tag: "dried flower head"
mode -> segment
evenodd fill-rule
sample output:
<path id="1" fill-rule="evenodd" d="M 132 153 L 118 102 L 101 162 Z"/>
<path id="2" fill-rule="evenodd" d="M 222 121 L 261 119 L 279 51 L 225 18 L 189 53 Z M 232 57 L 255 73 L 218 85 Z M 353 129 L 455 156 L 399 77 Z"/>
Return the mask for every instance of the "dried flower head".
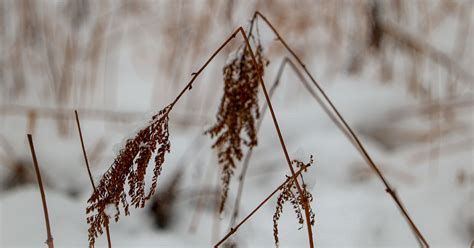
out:
<path id="1" fill-rule="evenodd" d="M 88 201 L 89 205 L 86 210 L 86 214 L 92 214 L 86 218 L 89 225 L 89 239 L 91 248 L 94 244 L 97 236 L 103 233 L 103 228 L 109 221 L 109 217 L 106 212 L 106 208 L 110 205 L 115 207 L 116 211 L 114 218 L 116 222 L 119 220 L 120 211 L 119 206 L 121 202 L 125 215 L 129 215 L 129 204 L 127 198 L 127 194 L 131 199 L 131 205 L 137 208 L 143 208 L 146 201 L 150 199 L 156 190 L 157 179 L 161 172 L 164 159 L 165 153 L 170 151 L 170 146 L 168 126 L 169 114 L 173 105 L 169 105 L 153 116 L 148 126 L 142 129 L 132 138 L 127 140 L 124 148 L 122 148 L 111 166 L 102 177 L 96 191 L 92 195 Z M 153 155 L 155 166 L 149 193 L 145 195 L 145 176 L 147 167 Z M 129 187 L 128 194 L 125 189 L 125 184 L 128 182 Z"/>
<path id="2" fill-rule="evenodd" d="M 264 67 L 268 64 L 268 60 L 262 54 L 262 47 L 258 45 L 255 52 L 255 56 L 258 69 L 254 66 L 251 55 L 251 51 L 245 46 L 239 49 L 243 49 L 243 53 L 235 58 L 223 68 L 224 82 L 224 92 L 216 118 L 217 122 L 209 129 L 205 133 L 216 139 L 212 147 L 218 151 L 218 161 L 222 168 L 222 174 L 221 178 L 223 186 L 220 207 L 220 212 L 222 212 L 226 201 L 231 177 L 235 168 L 236 160 L 240 161 L 243 155 L 242 146 L 252 147 L 257 145 L 257 140 L 255 122 L 259 117 L 258 95 L 259 81 L 258 71 L 263 76 Z M 242 138 L 242 132 L 246 133 L 247 139 Z"/>
<path id="3" fill-rule="evenodd" d="M 277 199 L 277 204 L 275 212 L 273 218 L 273 224 L 274 238 L 276 247 L 279 247 L 278 226 L 278 222 L 280 218 L 283 211 L 283 207 L 284 203 L 288 202 L 292 205 L 297 218 L 298 222 L 301 225 L 300 230 L 303 226 L 304 220 L 303 216 L 303 212 L 305 208 L 304 199 L 299 192 L 296 187 L 295 180 L 289 180 L 288 181 L 289 177 L 283 187 L 281 187 L 281 192 Z M 302 174 L 299 175 L 303 183 L 302 187 L 303 193 L 309 203 L 313 200 L 312 194 L 308 191 L 305 183 Z M 308 166 L 313 163 L 312 155 L 308 164 L 304 164 L 303 162 L 297 160 L 293 160 L 291 163 L 300 169 Z M 308 203 L 309 208 L 311 225 L 314 225 L 315 221 L 315 215 L 312 210 Z"/>

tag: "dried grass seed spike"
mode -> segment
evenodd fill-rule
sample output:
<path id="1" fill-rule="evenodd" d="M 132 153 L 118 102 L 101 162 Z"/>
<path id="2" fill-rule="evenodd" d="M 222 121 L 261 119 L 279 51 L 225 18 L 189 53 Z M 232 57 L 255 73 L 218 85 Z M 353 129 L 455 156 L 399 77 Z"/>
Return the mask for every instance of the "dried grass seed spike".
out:
<path id="1" fill-rule="evenodd" d="M 300 225 L 303 225 L 304 222 L 303 211 L 305 209 L 305 205 L 303 201 L 304 198 L 300 195 L 298 190 L 296 190 L 295 181 L 288 178 L 286 182 L 282 188 L 281 187 L 281 192 L 277 199 L 277 204 L 273 218 L 273 231 L 274 239 L 276 247 L 279 247 L 278 224 L 280 218 L 283 211 L 283 206 L 286 202 L 290 202 L 296 215 L 297 220 Z M 312 194 L 308 191 L 303 178 L 303 174 L 300 174 L 300 177 L 303 183 L 303 193 L 308 201 L 308 202 L 312 202 L 313 198 Z M 296 167 L 300 169 L 308 166 L 313 163 L 313 157 L 311 156 L 308 164 L 304 164 L 303 162 L 296 160 L 291 161 Z M 311 208 L 309 209 L 310 215 L 310 224 L 314 226 L 315 220 L 315 215 Z M 302 171 L 306 173 L 306 170 Z M 303 228 L 301 226 L 299 229 Z"/>
<path id="2" fill-rule="evenodd" d="M 169 131 L 168 128 L 169 114 L 173 105 L 168 105 L 152 118 L 148 126 L 142 129 L 132 138 L 127 140 L 125 145 L 121 150 L 111 166 L 102 177 L 97 188 L 88 201 L 89 205 L 86 209 L 86 213 L 89 214 L 86 221 L 90 224 L 89 231 L 89 240 L 91 248 L 94 245 L 95 239 L 98 235 L 103 233 L 103 228 L 110 218 L 105 211 L 109 204 L 116 208 L 115 221 L 119 221 L 121 203 L 126 216 L 129 214 L 129 204 L 127 198 L 127 193 L 124 187 L 127 182 L 129 186 L 128 195 L 131 199 L 131 204 L 136 208 L 144 208 L 146 200 L 149 200 L 155 191 L 158 176 L 160 175 L 164 160 L 165 153 L 170 151 Z M 147 166 L 153 155 L 155 164 L 152 182 L 149 193 L 145 195 L 145 177 Z"/>
<path id="3" fill-rule="evenodd" d="M 243 155 L 242 145 L 249 147 L 253 147 L 257 145 L 257 140 L 255 123 L 255 119 L 259 119 L 258 93 L 259 83 L 258 70 L 263 76 L 264 67 L 268 64 L 268 60 L 263 56 L 263 48 L 259 45 L 256 49 L 255 54 L 258 65 L 256 69 L 252 61 L 251 52 L 244 46 L 240 48 L 244 51 L 223 68 L 224 83 L 224 93 L 216 116 L 217 122 L 204 133 L 216 139 L 212 147 L 218 151 L 218 161 L 222 168 L 222 174 L 221 179 L 223 187 L 220 206 L 220 212 L 222 212 L 226 201 L 229 188 L 229 184 L 235 168 L 236 162 L 241 160 Z M 244 138 L 242 133 L 244 131 L 247 137 Z"/>

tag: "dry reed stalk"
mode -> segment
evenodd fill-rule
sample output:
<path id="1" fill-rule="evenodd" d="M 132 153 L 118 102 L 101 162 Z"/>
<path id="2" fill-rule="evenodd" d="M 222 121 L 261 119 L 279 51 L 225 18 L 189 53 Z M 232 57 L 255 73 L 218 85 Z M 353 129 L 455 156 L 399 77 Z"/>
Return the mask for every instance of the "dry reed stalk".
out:
<path id="1" fill-rule="evenodd" d="M 235 200 L 233 213 L 232 213 L 230 222 L 229 227 L 230 228 L 234 226 L 239 213 L 240 203 L 242 196 L 243 190 L 246 174 L 248 170 L 250 159 L 253 153 L 253 148 L 255 147 L 250 147 L 245 156 L 241 172 L 238 179 L 239 180 L 237 194 Z M 277 86 L 278 86 L 284 69 L 286 64 L 286 57 L 280 65 L 277 74 L 276 78 L 274 82 L 269 91 L 270 98 L 272 98 Z M 259 132 L 262 125 L 263 119 L 267 111 L 267 105 L 265 104 L 260 111 L 260 117 L 256 126 L 255 134 L 258 135 Z"/>
<path id="2" fill-rule="evenodd" d="M 290 58 L 285 57 L 281 63 L 279 68 L 277 74 L 276 78 L 269 92 L 270 99 L 280 82 L 282 75 L 288 64 L 305 88 L 310 94 L 317 102 L 321 106 L 325 112 L 333 122 L 343 133 L 350 141 L 353 146 L 363 155 L 356 142 L 352 138 L 347 130 L 340 122 L 337 118 L 323 102 L 317 94 L 312 88 L 310 84 L 302 74 Z M 245 178 L 245 176 L 249 166 L 250 159 L 253 153 L 253 147 L 250 147 L 248 151 L 245 156 L 242 168 L 243 168 L 241 173 L 239 177 L 239 182 L 237 194 L 235 199 L 234 208 L 230 223 L 229 228 L 233 226 L 238 216 Z M 267 109 L 267 105 L 264 105 L 260 111 L 261 117 L 257 123 L 256 134 L 258 134 L 264 117 Z"/>
<path id="3" fill-rule="evenodd" d="M 306 164 L 297 171 L 296 173 L 289 177 L 278 187 L 261 202 L 260 202 L 256 208 L 255 208 L 244 218 L 238 224 L 231 228 L 230 229 L 228 233 L 214 246 L 216 248 L 222 244 L 230 237 L 247 221 L 264 205 L 279 191 L 283 189 L 283 187 L 289 183 L 290 182 L 295 182 L 297 181 L 297 177 L 301 175 L 301 173 L 307 170 L 310 165 L 311 164 Z"/>
<path id="4" fill-rule="evenodd" d="M 89 234 L 90 244 L 93 245 L 98 233 L 102 233 L 102 228 L 104 225 L 104 221 L 101 217 L 108 204 L 114 205 L 117 211 L 115 215 L 115 221 L 119 221 L 119 204 L 121 204 L 125 210 L 125 215 L 129 214 L 128 209 L 127 194 L 124 190 L 124 184 L 128 181 L 130 188 L 128 194 L 132 199 L 132 203 L 136 208 L 140 207 L 144 207 L 145 203 L 155 191 L 157 178 L 161 171 L 161 167 L 164 161 L 164 154 L 170 150 L 168 127 L 168 116 L 174 105 L 179 101 L 186 91 L 192 89 L 192 85 L 197 77 L 227 44 L 239 34 L 244 38 L 246 47 L 250 52 L 251 60 L 254 68 L 259 68 L 256 57 L 252 50 L 249 40 L 243 28 L 239 26 L 228 38 L 211 56 L 198 71 L 192 74 L 193 76 L 190 81 L 178 95 L 173 102 L 154 116 L 149 126 L 139 131 L 135 137 L 127 140 L 125 147 L 121 150 L 114 163 L 104 175 L 98 187 L 98 191 L 94 192 L 89 201 L 89 205 L 87 208 L 87 213 L 98 212 L 87 219 L 90 225 Z M 269 106 L 275 128 L 284 154 L 292 175 L 295 175 L 280 129 L 261 74 L 260 70 L 256 70 L 260 85 L 262 86 L 266 101 Z M 301 196 L 305 212 L 309 243 L 311 248 L 314 247 L 312 233 L 310 212 L 308 200 L 301 187 L 297 179 L 295 184 L 298 191 Z M 146 172 L 147 163 L 151 159 L 152 153 L 156 149 L 158 149 L 158 154 L 155 158 L 155 168 L 152 183 L 149 194 L 144 195 L 144 176 Z M 133 171 L 134 164 L 137 164 L 137 172 Z M 156 148 L 159 142 L 160 147 Z"/>
<path id="5" fill-rule="evenodd" d="M 285 57 L 282 61 L 280 65 L 274 82 L 269 91 L 270 99 L 280 83 L 281 77 L 286 68 L 290 67 L 294 72 L 297 76 L 299 80 L 310 94 L 317 102 L 323 109 L 336 126 L 342 131 L 355 147 L 359 150 L 356 144 L 353 140 L 351 136 L 334 115 L 322 101 L 316 93 L 311 87 L 309 83 L 301 73 L 291 59 Z M 240 203 L 242 195 L 246 172 L 247 172 L 250 160 L 253 153 L 253 147 L 251 147 L 245 156 L 242 168 L 243 168 L 241 173 L 239 177 L 239 184 L 235 202 L 234 207 L 234 211 L 232 215 L 230 223 L 230 227 L 234 226 L 239 211 Z M 260 111 L 261 117 L 257 124 L 256 133 L 257 135 L 259 131 L 268 106 L 264 105 Z"/>
<path id="6" fill-rule="evenodd" d="M 363 154 L 369 166 L 373 169 L 384 185 L 386 189 L 385 190 L 392 198 L 401 212 L 404 217 L 409 224 L 414 233 L 417 238 L 425 247 L 429 247 L 428 243 L 413 221 L 404 207 L 400 199 L 394 190 L 390 185 L 384 176 L 370 156 L 361 142 L 358 137 L 339 112 L 322 88 L 317 82 L 308 70 L 306 66 L 291 48 L 287 44 L 278 32 L 268 20 L 265 16 L 260 13 L 261 12 L 256 11 L 252 19 L 252 22 L 258 17 L 266 23 L 267 25 L 277 37 L 277 39 L 288 51 L 302 68 L 313 84 L 315 86 L 346 129 Z"/>
<path id="7" fill-rule="evenodd" d="M 259 70 L 256 70 L 259 80 L 261 86 L 272 117 L 272 120 L 278 136 L 280 143 L 282 149 L 286 160 L 292 175 L 296 175 L 283 138 L 271 101 L 269 95 L 267 91 L 261 74 Z M 296 178 L 295 183 L 296 187 L 299 194 L 302 198 L 303 206 L 305 214 L 309 245 L 310 248 L 314 247 L 313 235 L 312 230 L 310 210 L 310 205 L 307 197 L 299 183 Z M 246 45 L 250 51 L 253 63 L 256 68 L 258 68 L 258 64 L 254 54 L 252 51 L 250 43 L 248 38 L 245 32 L 241 26 L 239 29 L 245 41 Z"/>
<path id="8" fill-rule="evenodd" d="M 169 114 L 174 106 L 181 98 L 185 92 L 191 89 L 193 84 L 197 77 L 227 44 L 234 39 L 241 29 L 237 29 L 211 56 L 198 71 L 192 74 L 192 78 L 174 100 L 173 102 L 160 111 L 157 115 L 153 116 L 152 120 L 149 125 L 138 132 L 135 137 L 131 138 L 126 141 L 125 147 L 120 150 L 119 154 L 109 169 L 103 176 L 96 190 L 92 195 L 88 201 L 89 205 L 86 210 L 87 214 L 93 214 L 88 217 L 89 229 L 89 237 L 90 245 L 93 246 L 98 235 L 103 233 L 103 228 L 107 219 L 103 218 L 105 212 L 108 205 L 112 205 L 116 208 L 115 221 L 119 221 L 120 211 L 119 205 L 121 204 L 125 211 L 125 215 L 129 215 L 129 205 L 127 200 L 127 196 L 132 197 L 132 205 L 136 208 L 143 208 L 155 191 L 158 177 L 160 174 L 165 157 L 165 153 L 170 151 L 170 147 L 168 127 Z M 149 193 L 145 195 L 144 182 L 147 165 L 154 152 L 158 153 L 154 156 L 155 164 L 154 173 Z M 124 187 L 127 181 L 130 188 L 127 194 Z"/>
<path id="9" fill-rule="evenodd" d="M 34 165 L 37 178 L 38 186 L 39 187 L 42 200 L 45 222 L 47 233 L 47 239 L 45 243 L 48 245 L 48 248 L 54 248 L 54 244 L 51 230 L 48 211 L 45 193 L 44 190 L 42 180 L 38 163 L 37 159 L 33 142 L 32 136 L 31 134 L 27 134 L 27 136 Z"/>
<path id="10" fill-rule="evenodd" d="M 80 123 L 79 116 L 77 110 L 74 111 L 75 114 L 76 122 L 80 139 L 81 146 L 88 174 L 94 192 L 97 191 L 91 172 L 89 162 L 85 148 L 84 142 L 83 139 L 82 131 Z M 108 245 L 109 248 L 113 247 L 112 246 L 109 228 L 109 218 L 106 214 L 105 216 L 102 216 L 108 220 L 104 222 L 105 226 Z"/>

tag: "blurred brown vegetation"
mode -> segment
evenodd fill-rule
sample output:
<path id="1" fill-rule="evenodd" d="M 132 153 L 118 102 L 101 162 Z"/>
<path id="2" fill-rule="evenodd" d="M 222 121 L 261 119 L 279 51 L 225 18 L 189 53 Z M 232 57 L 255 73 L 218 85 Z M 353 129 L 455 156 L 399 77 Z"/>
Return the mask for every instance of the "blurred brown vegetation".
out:
<path id="1" fill-rule="evenodd" d="M 472 65 L 472 23 L 473 1 L 447 1 L 410 0 L 355 1 L 336 0 L 300 1 L 144 1 L 121 0 L 115 1 L 70 0 L 66 1 L 4 0 L 0 2 L 0 117 L 24 116 L 29 132 L 34 132 L 38 118 L 57 119 L 57 131 L 63 135 L 70 134 L 73 127 L 71 108 L 79 108 L 85 119 L 93 119 L 115 123 L 140 119 L 146 109 L 123 111 L 117 107 L 118 68 L 120 57 L 129 56 L 137 74 L 152 82 L 153 91 L 150 98 L 150 109 L 155 110 L 177 93 L 189 76 L 216 45 L 235 28 L 251 18 L 253 11 L 258 10 L 267 15 L 304 60 L 317 64 L 321 82 L 337 74 L 362 76 L 375 75 L 380 83 L 402 84 L 411 95 L 419 99 L 421 105 L 404 109 L 390 115 L 389 119 L 370 131 L 370 135 L 388 148 L 404 139 L 431 140 L 444 133 L 457 130 L 466 131 L 465 124 L 457 122 L 456 113 L 472 112 L 472 73 L 469 69 Z M 220 82 L 220 73 L 212 73 L 198 90 L 199 97 L 190 97 L 184 100 L 184 113 L 176 118 L 185 124 L 201 123 L 211 115 L 206 109 L 215 95 L 214 90 Z M 425 119 L 431 127 L 429 131 L 401 130 L 393 124 L 413 117 Z M 265 26 L 261 25 L 262 40 L 268 44 L 266 53 L 270 58 L 285 56 L 285 51 L 274 42 L 268 43 L 275 37 L 265 34 Z M 444 121 L 435 125 L 433 120 L 440 120 Z M 235 49 L 237 43 L 227 49 Z"/>

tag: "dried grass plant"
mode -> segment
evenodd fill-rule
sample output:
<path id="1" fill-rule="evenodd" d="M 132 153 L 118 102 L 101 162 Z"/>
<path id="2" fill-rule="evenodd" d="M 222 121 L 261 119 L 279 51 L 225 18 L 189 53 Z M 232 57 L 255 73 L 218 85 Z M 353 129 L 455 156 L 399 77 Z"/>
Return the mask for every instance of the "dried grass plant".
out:
<path id="1" fill-rule="evenodd" d="M 229 188 L 230 180 L 233 174 L 236 166 L 236 162 L 241 160 L 243 156 L 243 152 L 242 145 L 251 148 L 257 145 L 256 125 L 256 121 L 260 116 L 258 102 L 259 74 L 263 76 L 263 69 L 268 62 L 262 55 L 263 51 L 261 45 L 258 45 L 255 52 L 255 56 L 258 68 L 253 65 L 251 53 L 246 46 L 239 48 L 244 50 L 242 54 L 233 59 L 233 61 L 224 67 L 224 92 L 217 116 L 217 123 L 207 130 L 205 133 L 210 135 L 215 141 L 212 147 L 216 149 L 218 153 L 218 161 L 222 168 L 222 194 L 219 212 L 223 211 Z M 242 132 L 245 132 L 247 139 L 242 138 Z"/>
<path id="2" fill-rule="evenodd" d="M 310 203 L 313 199 L 313 197 L 307 189 L 306 185 L 304 181 L 302 173 L 300 176 L 301 178 L 304 196 L 300 195 L 293 180 L 288 180 L 283 186 L 280 190 L 281 192 L 277 199 L 277 204 L 275 212 L 273 216 L 273 226 L 275 243 L 276 247 L 279 247 L 278 222 L 283 212 L 283 206 L 287 201 L 291 204 L 296 215 L 297 220 L 301 227 L 300 229 L 303 228 L 304 220 L 302 210 L 306 207 L 303 201 L 305 197 Z M 305 170 L 305 168 L 309 167 L 313 163 L 313 159 L 311 156 L 309 164 L 304 164 L 303 162 L 296 160 L 292 161 L 296 168 Z M 310 215 L 311 225 L 315 225 L 315 215 L 310 208 Z"/>
<path id="3" fill-rule="evenodd" d="M 113 205 L 117 211 L 114 217 L 115 221 L 119 221 L 120 211 L 120 205 L 122 205 L 125 215 L 129 215 L 129 203 L 127 199 L 127 194 L 131 199 L 131 204 L 136 208 L 143 208 L 146 201 L 152 197 L 155 191 L 158 177 L 161 174 L 162 166 L 165 160 L 165 153 L 170 152 L 170 146 L 168 126 L 169 115 L 172 105 L 170 105 L 161 110 L 157 115 L 153 116 L 149 126 L 139 131 L 134 138 L 127 140 L 125 146 L 121 151 L 108 171 L 104 174 L 97 187 L 88 201 L 89 205 L 86 210 L 86 213 L 92 215 L 87 218 L 87 222 L 90 224 L 89 233 L 89 238 L 91 246 L 95 243 L 95 239 L 98 235 L 103 233 L 103 227 L 107 227 L 109 222 L 109 217 L 106 212 L 108 206 Z M 154 167 L 152 183 L 149 192 L 145 194 L 145 175 L 148 164 L 153 155 L 155 167 Z M 125 189 L 126 185 L 130 186 L 127 193 Z"/>
<path id="4" fill-rule="evenodd" d="M 240 160 L 243 155 L 241 144 L 245 145 L 251 149 L 257 144 L 256 134 L 255 119 L 259 117 L 259 111 L 256 98 L 257 92 L 256 88 L 259 83 L 262 88 L 283 153 L 292 175 L 273 193 L 266 199 L 235 227 L 230 228 L 229 232 L 216 246 L 220 245 L 226 240 L 265 203 L 278 191 L 282 191 L 277 201 L 277 208 L 274 217 L 274 233 L 276 246 L 279 242 L 277 224 L 285 201 L 289 201 L 294 207 L 299 224 L 306 223 L 309 246 L 314 247 L 312 228 L 315 217 L 310 207 L 311 195 L 307 190 L 303 178 L 299 181 L 293 164 L 302 171 L 308 167 L 301 162 L 291 162 L 270 98 L 262 77 L 265 60 L 259 53 L 260 45 L 253 53 L 248 36 L 242 27 L 239 27 L 211 56 L 197 72 L 193 73 L 193 77 L 171 104 L 166 107 L 153 117 L 149 125 L 138 132 L 136 136 L 128 140 L 111 167 L 102 178 L 96 191 L 91 196 L 87 210 L 88 214 L 93 214 L 87 218 L 90 225 L 89 235 L 91 247 L 98 234 L 102 232 L 102 228 L 106 222 L 101 216 L 107 216 L 105 212 L 108 205 L 113 205 L 116 209 L 115 220 L 118 221 L 120 213 L 119 206 L 121 204 L 126 215 L 129 214 L 127 197 L 131 197 L 131 203 L 135 208 L 144 207 L 146 201 L 150 199 L 156 188 L 156 182 L 164 162 L 165 153 L 170 151 L 170 145 L 168 127 L 169 114 L 174 106 L 188 90 L 191 90 L 197 77 L 225 46 L 239 34 L 245 39 L 243 54 L 224 68 L 224 75 L 225 89 L 217 117 L 217 124 L 206 132 L 217 138 L 212 148 L 218 149 L 219 162 L 223 165 L 223 191 L 227 191 L 229 182 L 235 166 L 235 159 Z M 288 45 L 271 23 L 260 12 L 256 12 L 252 19 L 249 34 L 252 35 L 253 24 L 258 18 L 264 22 L 277 37 L 277 39 L 293 57 L 318 91 L 324 101 L 318 101 L 332 118 L 338 127 L 342 130 L 382 181 L 387 191 L 407 221 L 422 246 L 428 247 L 429 245 L 408 214 L 396 193 L 391 187 L 354 132 L 296 54 Z M 155 164 L 154 173 L 149 193 L 145 195 L 145 175 L 148 164 L 153 157 Z M 222 193 L 220 209 L 221 213 L 226 199 L 226 193 Z M 243 129 L 249 140 L 245 140 L 241 135 Z M 127 182 L 129 187 L 128 193 L 125 189 Z"/>
<path id="5" fill-rule="evenodd" d="M 234 31 L 193 76 L 172 102 L 152 117 L 150 122 L 133 137 L 127 140 L 112 164 L 96 187 L 89 173 L 94 190 L 88 202 L 87 213 L 90 246 L 94 246 L 95 240 L 106 229 L 110 248 L 109 219 L 119 220 L 122 212 L 128 216 L 130 207 L 143 208 L 155 193 L 158 179 L 164 166 L 166 153 L 170 152 L 171 144 L 168 124 L 173 108 L 187 91 L 191 90 L 196 79 L 217 55 L 229 47 L 230 42 L 239 34 L 245 42 L 238 48 L 237 56 L 223 68 L 224 91 L 214 125 L 204 132 L 214 140 L 212 148 L 216 150 L 220 167 L 222 190 L 217 212 L 222 213 L 226 204 L 231 180 L 239 163 L 243 162 L 238 188 L 228 233 L 215 246 L 223 244 L 270 199 L 278 193 L 276 210 L 273 219 L 275 245 L 279 245 L 278 224 L 285 203 L 290 202 L 295 212 L 298 223 L 306 225 L 309 246 L 314 247 L 312 226 L 316 223 L 311 206 L 312 196 L 306 187 L 302 174 L 310 165 L 290 159 L 271 101 L 271 97 L 286 65 L 294 71 L 305 88 L 352 144 L 381 181 L 386 191 L 402 214 L 422 247 L 430 246 L 408 213 L 399 197 L 380 170 L 356 134 L 303 63 L 302 51 L 292 49 L 281 35 L 301 37 L 314 27 L 309 23 L 317 23 L 329 33 L 328 43 L 318 45 L 336 51 L 347 49 L 347 53 L 337 52 L 326 55 L 334 57 L 337 64 L 329 67 L 339 69 L 342 63 L 350 73 L 359 73 L 368 64 L 361 61 L 374 60 L 380 65 L 380 77 L 389 82 L 400 68 L 389 60 L 399 51 L 413 68 L 407 76 L 407 91 L 432 103 L 438 97 L 426 82 L 432 79 L 425 71 L 443 69 L 446 78 L 455 78 L 446 82 L 451 100 L 459 93 L 456 86 L 460 82 L 468 85 L 474 78 L 465 67 L 466 46 L 469 42 L 465 24 L 472 8 L 472 2 L 440 2 L 433 11 L 426 11 L 417 21 L 423 28 L 423 35 L 429 35 L 435 26 L 452 17 L 458 18 L 459 30 L 456 36 L 457 49 L 450 54 L 440 51 L 436 46 L 405 30 L 398 20 L 408 19 L 410 1 L 367 1 L 363 2 L 321 1 L 317 13 L 304 6 L 315 5 L 310 0 L 299 3 L 305 11 L 297 23 L 287 22 L 291 14 L 287 10 L 294 4 L 287 1 L 277 1 L 268 6 L 259 2 L 255 5 L 271 12 L 276 21 L 272 23 L 259 12 L 254 13 L 248 32 L 241 27 Z M 72 92 L 79 91 L 81 96 L 95 89 L 99 72 L 98 67 L 107 55 L 103 53 L 110 37 L 105 35 L 105 30 L 112 25 L 112 16 L 118 13 L 128 17 L 154 13 L 145 2 L 120 2 L 121 7 L 114 13 L 100 17 L 95 16 L 92 22 L 85 21 L 92 15 L 91 9 L 109 9 L 109 2 L 101 3 L 93 8 L 90 1 L 70 1 L 63 6 L 68 14 L 67 28 L 60 28 L 50 17 L 39 11 L 38 2 L 23 0 L 13 3 L 19 14 L 18 31 L 12 37 L 5 27 L 0 28 L 6 35 L 1 38 L 7 44 L 13 44 L 9 52 L 3 53 L 0 62 L 11 61 L 6 67 L 0 67 L 1 75 L 11 81 L 0 86 L 17 96 L 25 92 L 31 71 L 46 71 L 50 89 L 56 105 L 72 103 Z M 263 115 L 269 109 L 272 121 L 291 174 L 278 188 L 237 224 L 243 187 L 252 152 L 258 143 L 258 133 Z M 165 43 L 174 47 L 161 54 L 159 63 L 166 63 L 165 70 L 169 78 L 180 78 L 184 67 L 183 61 L 194 61 L 202 57 L 200 53 L 208 44 L 204 39 L 214 32 L 212 18 L 192 11 L 192 5 L 176 8 L 184 12 L 183 19 L 159 27 L 159 32 L 166 31 Z M 262 77 L 270 55 L 281 55 L 288 52 L 292 56 L 283 60 L 274 84 L 268 92 Z M 64 110 L 24 109 L 7 106 L 4 111 L 21 112 L 28 116 L 32 131 L 39 115 L 47 115 L 62 121 L 70 118 Z M 253 29 L 257 21 L 264 22 L 282 46 L 266 50 L 266 55 Z M 48 246 L 53 246 L 44 194 L 31 136 L 28 136 L 44 205 L 48 234 Z M 225 9 L 227 14 L 236 12 L 236 4 L 211 1 L 208 7 L 213 10 Z M 334 12 L 349 11 L 356 21 L 354 26 L 345 27 Z M 185 40 L 190 37 L 199 41 L 184 57 L 177 56 Z M 92 115 L 114 120 L 131 117 L 127 114 L 92 111 Z M 76 118 L 86 165 L 89 169 L 77 112 Z M 153 170 L 151 185 L 145 185 L 147 169 L 152 164 Z M 176 31 L 184 23 L 193 23 L 192 32 Z M 258 102 L 260 86 L 267 104 L 260 109 Z M 318 47 L 301 45 L 305 51 L 318 51 Z M 26 58 L 33 53 L 33 60 L 45 63 L 29 63 Z M 85 77 L 76 68 L 84 62 Z M 84 44 L 77 43 L 79 36 L 89 41 Z M 1 2 L 0 11 L 8 8 L 7 3 Z M 424 1 L 414 8 L 426 8 Z M 216 80 L 211 80 L 207 87 L 214 87 Z M 110 216 L 109 207 L 115 208 L 115 214 Z M 397 10 L 387 15 L 387 7 Z M 282 27 L 283 32 L 278 32 L 274 26 Z M 195 99 L 188 98 L 187 106 Z M 449 103 L 438 107 L 448 108 Z M 58 53 L 53 47 L 61 47 Z M 467 106 L 472 109 L 472 100 Z M 67 32 L 68 28 L 77 32 Z"/>
<path id="6" fill-rule="evenodd" d="M 226 93 L 233 93 L 225 96 L 218 115 L 218 123 L 215 128 L 210 130 L 216 135 L 220 132 L 219 124 L 235 127 L 233 122 L 238 121 L 243 127 L 236 129 L 240 132 L 244 127 L 251 139 L 254 138 L 255 131 L 252 111 L 258 111 L 255 98 L 256 93 L 255 86 L 257 79 L 261 86 L 268 104 L 279 140 L 292 175 L 295 176 L 295 171 L 292 165 L 274 112 L 261 74 L 263 59 L 259 58 L 258 63 L 256 56 L 252 50 L 249 39 L 241 26 L 221 45 L 194 76 L 173 102 L 153 117 L 150 125 L 139 131 L 135 137 L 128 140 L 111 167 L 104 175 L 95 191 L 90 198 L 87 213 L 92 215 L 87 218 L 90 225 L 89 233 L 90 245 L 93 246 L 97 236 L 102 233 L 102 227 L 107 223 L 104 218 L 106 209 L 109 204 L 116 207 L 115 221 L 119 221 L 120 209 L 119 205 L 121 204 L 126 215 L 129 213 L 128 208 L 127 196 L 131 197 L 133 207 L 144 207 L 146 202 L 155 191 L 157 177 L 159 176 L 164 159 L 165 152 L 169 152 L 170 146 L 168 128 L 168 116 L 173 107 L 184 94 L 188 90 L 192 89 L 192 85 L 197 77 L 211 61 L 237 34 L 241 34 L 244 39 L 245 49 L 248 50 L 247 58 L 244 50 L 243 62 L 238 62 L 242 75 L 237 77 L 237 81 L 242 80 L 247 85 L 237 84 L 236 90 L 230 88 L 226 88 Z M 309 202 L 297 179 L 295 184 L 301 198 L 307 223 L 309 246 L 313 248 L 313 242 Z M 155 152 L 155 168 L 150 193 L 145 196 L 144 189 L 144 178 L 149 160 Z M 234 154 L 239 154 L 238 149 L 242 138 L 238 138 L 234 135 L 233 139 L 238 141 L 231 140 L 231 144 Z M 244 106 L 239 106 L 234 103 L 229 104 L 228 99 L 236 100 L 232 94 L 246 95 L 240 102 Z M 243 108 L 248 110 L 244 112 L 243 118 L 239 121 L 238 111 Z M 250 146 L 256 145 L 256 140 L 246 143 Z M 130 189 L 127 193 L 124 188 L 127 181 Z M 224 134 L 222 141 L 228 141 L 228 137 Z M 216 142 L 214 147 L 219 147 L 220 142 Z M 242 69 L 250 69 L 250 73 Z M 231 115 L 238 115 L 237 119 Z M 220 124 L 220 120 L 226 120 Z M 233 85 L 225 84 L 228 87 Z M 226 112 L 230 112 L 229 116 Z"/>

